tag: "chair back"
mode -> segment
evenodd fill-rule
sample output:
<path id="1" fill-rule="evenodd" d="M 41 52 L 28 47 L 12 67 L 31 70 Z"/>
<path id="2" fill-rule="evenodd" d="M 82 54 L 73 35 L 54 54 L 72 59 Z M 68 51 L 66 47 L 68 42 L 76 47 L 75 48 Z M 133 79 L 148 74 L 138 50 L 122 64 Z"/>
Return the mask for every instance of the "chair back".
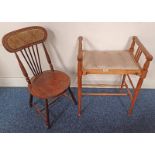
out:
<path id="1" fill-rule="evenodd" d="M 34 76 L 38 75 L 42 73 L 42 68 L 40 58 L 39 50 L 38 45 L 40 44 L 42 45 L 48 62 L 51 70 L 53 71 L 53 66 L 51 62 L 50 58 L 44 43 L 47 38 L 47 32 L 45 29 L 45 28 L 38 26 L 31 26 L 33 27 L 28 27 L 13 31 L 5 35 L 2 40 L 3 45 L 6 50 L 11 53 L 15 53 L 17 59 L 20 67 L 22 71 L 24 76 L 25 76 L 28 83 L 30 84 L 31 82 L 28 75 L 26 70 L 18 54 L 18 52 L 20 52 L 32 72 Z"/>

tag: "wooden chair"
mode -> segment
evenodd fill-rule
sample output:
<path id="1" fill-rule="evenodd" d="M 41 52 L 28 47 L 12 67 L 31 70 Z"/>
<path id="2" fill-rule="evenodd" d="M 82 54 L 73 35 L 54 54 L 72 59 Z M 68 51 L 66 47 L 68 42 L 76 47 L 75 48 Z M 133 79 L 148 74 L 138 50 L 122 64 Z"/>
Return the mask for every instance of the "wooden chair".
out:
<path id="1" fill-rule="evenodd" d="M 70 88 L 70 80 L 69 76 L 64 73 L 60 71 L 54 70 L 53 66 L 51 62 L 50 58 L 44 43 L 46 41 L 47 37 L 47 31 L 42 27 L 36 26 L 32 26 L 34 27 L 29 27 L 20 29 L 9 33 L 4 36 L 2 41 L 5 48 L 5 49 L 11 53 L 14 53 L 17 59 L 22 72 L 25 77 L 28 84 L 28 89 L 30 93 L 30 97 L 29 102 L 30 107 L 34 106 L 36 110 L 42 115 L 45 120 L 46 124 L 48 128 L 50 127 L 49 114 L 49 105 L 48 100 L 49 98 L 53 98 L 57 99 L 59 96 L 63 95 L 68 96 L 66 92 L 68 90 L 71 96 L 72 100 L 76 103 L 72 92 Z M 41 49 L 39 48 L 40 44 L 42 47 L 42 51 L 44 51 L 50 68 L 50 70 L 46 70 L 44 72 L 41 65 L 40 55 Z M 33 103 L 33 96 L 44 100 L 45 102 L 45 106 L 44 110 L 39 108 L 37 105 Z M 26 67 L 22 61 L 23 60 L 27 64 L 31 71 L 33 75 L 32 79 L 29 77 L 25 67 Z"/>
<path id="2" fill-rule="evenodd" d="M 79 41 L 78 58 L 77 56 L 78 64 L 78 115 L 80 116 L 81 112 L 82 96 L 88 95 L 97 96 L 101 95 L 102 96 L 124 96 L 128 95 L 129 96 L 131 100 L 131 104 L 129 109 L 128 114 L 131 115 L 139 92 L 141 88 L 143 81 L 145 78 L 147 74 L 150 63 L 150 60 L 151 62 L 153 58 L 152 56 L 147 50 L 136 36 L 134 36 L 132 40 L 131 46 L 128 50 L 120 51 L 105 51 L 101 52 L 93 51 L 88 51 L 82 48 L 82 43 L 83 37 L 79 37 Z M 82 93 L 82 86 L 115 86 L 117 85 L 99 84 L 83 84 L 82 81 L 82 76 L 87 75 L 89 74 L 115 74 L 123 75 L 122 82 L 119 84 L 121 91 L 124 86 L 127 90 L 127 93 L 121 93 L 123 92 L 117 93 Z M 130 76 L 131 75 L 137 75 L 139 78 L 137 85 L 135 87 Z M 126 77 L 127 77 L 133 89 L 133 96 L 130 90 L 126 81 Z M 143 55 L 145 59 L 143 65 L 140 64 L 140 59 L 142 55 Z"/>

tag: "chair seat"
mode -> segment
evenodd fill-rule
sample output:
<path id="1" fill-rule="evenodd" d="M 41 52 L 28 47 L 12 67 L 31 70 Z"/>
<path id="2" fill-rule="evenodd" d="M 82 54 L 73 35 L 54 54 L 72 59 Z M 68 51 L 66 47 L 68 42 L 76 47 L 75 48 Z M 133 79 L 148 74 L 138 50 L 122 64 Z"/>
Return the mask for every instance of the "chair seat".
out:
<path id="1" fill-rule="evenodd" d="M 32 95 L 37 97 L 46 99 L 46 98 L 59 96 L 60 95 L 68 88 L 70 84 L 70 80 L 69 76 L 64 73 L 60 71 L 56 71 L 56 70 L 53 72 L 49 70 L 47 71 L 45 71 L 41 74 L 36 76 L 31 79 L 31 83 L 28 87 Z"/>
<path id="2" fill-rule="evenodd" d="M 101 52 L 95 51 L 84 51 L 83 54 L 83 69 L 86 70 L 91 70 L 89 69 L 97 70 L 99 69 L 107 72 L 111 70 L 132 71 L 137 71 L 137 73 L 140 69 L 138 65 L 133 58 L 129 52 L 130 51 L 105 51 Z"/>

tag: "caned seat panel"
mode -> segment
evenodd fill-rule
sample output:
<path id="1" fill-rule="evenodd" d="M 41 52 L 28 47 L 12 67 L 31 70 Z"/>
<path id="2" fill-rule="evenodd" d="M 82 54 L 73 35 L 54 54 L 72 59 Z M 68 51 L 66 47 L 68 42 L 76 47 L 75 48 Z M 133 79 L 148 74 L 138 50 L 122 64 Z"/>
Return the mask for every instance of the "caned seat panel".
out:
<path id="1" fill-rule="evenodd" d="M 83 51 L 83 69 L 88 70 L 96 70 L 101 69 L 108 72 L 108 71 L 113 70 L 121 70 L 121 73 L 124 69 L 124 71 L 128 71 L 139 72 L 140 70 L 140 68 L 133 58 L 129 52 L 129 51 L 125 50 L 127 51 L 105 51 L 101 52 L 95 51 Z"/>

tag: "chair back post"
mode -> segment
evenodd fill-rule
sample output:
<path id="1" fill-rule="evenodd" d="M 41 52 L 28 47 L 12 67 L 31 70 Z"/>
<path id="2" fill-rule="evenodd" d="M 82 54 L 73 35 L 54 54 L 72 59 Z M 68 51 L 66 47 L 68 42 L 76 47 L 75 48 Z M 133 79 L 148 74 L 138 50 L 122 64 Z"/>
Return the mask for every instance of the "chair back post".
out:
<path id="1" fill-rule="evenodd" d="M 46 58 L 50 67 L 51 71 L 54 71 L 53 65 L 52 65 L 50 57 L 44 43 L 42 43 L 43 47 L 45 52 Z"/>

